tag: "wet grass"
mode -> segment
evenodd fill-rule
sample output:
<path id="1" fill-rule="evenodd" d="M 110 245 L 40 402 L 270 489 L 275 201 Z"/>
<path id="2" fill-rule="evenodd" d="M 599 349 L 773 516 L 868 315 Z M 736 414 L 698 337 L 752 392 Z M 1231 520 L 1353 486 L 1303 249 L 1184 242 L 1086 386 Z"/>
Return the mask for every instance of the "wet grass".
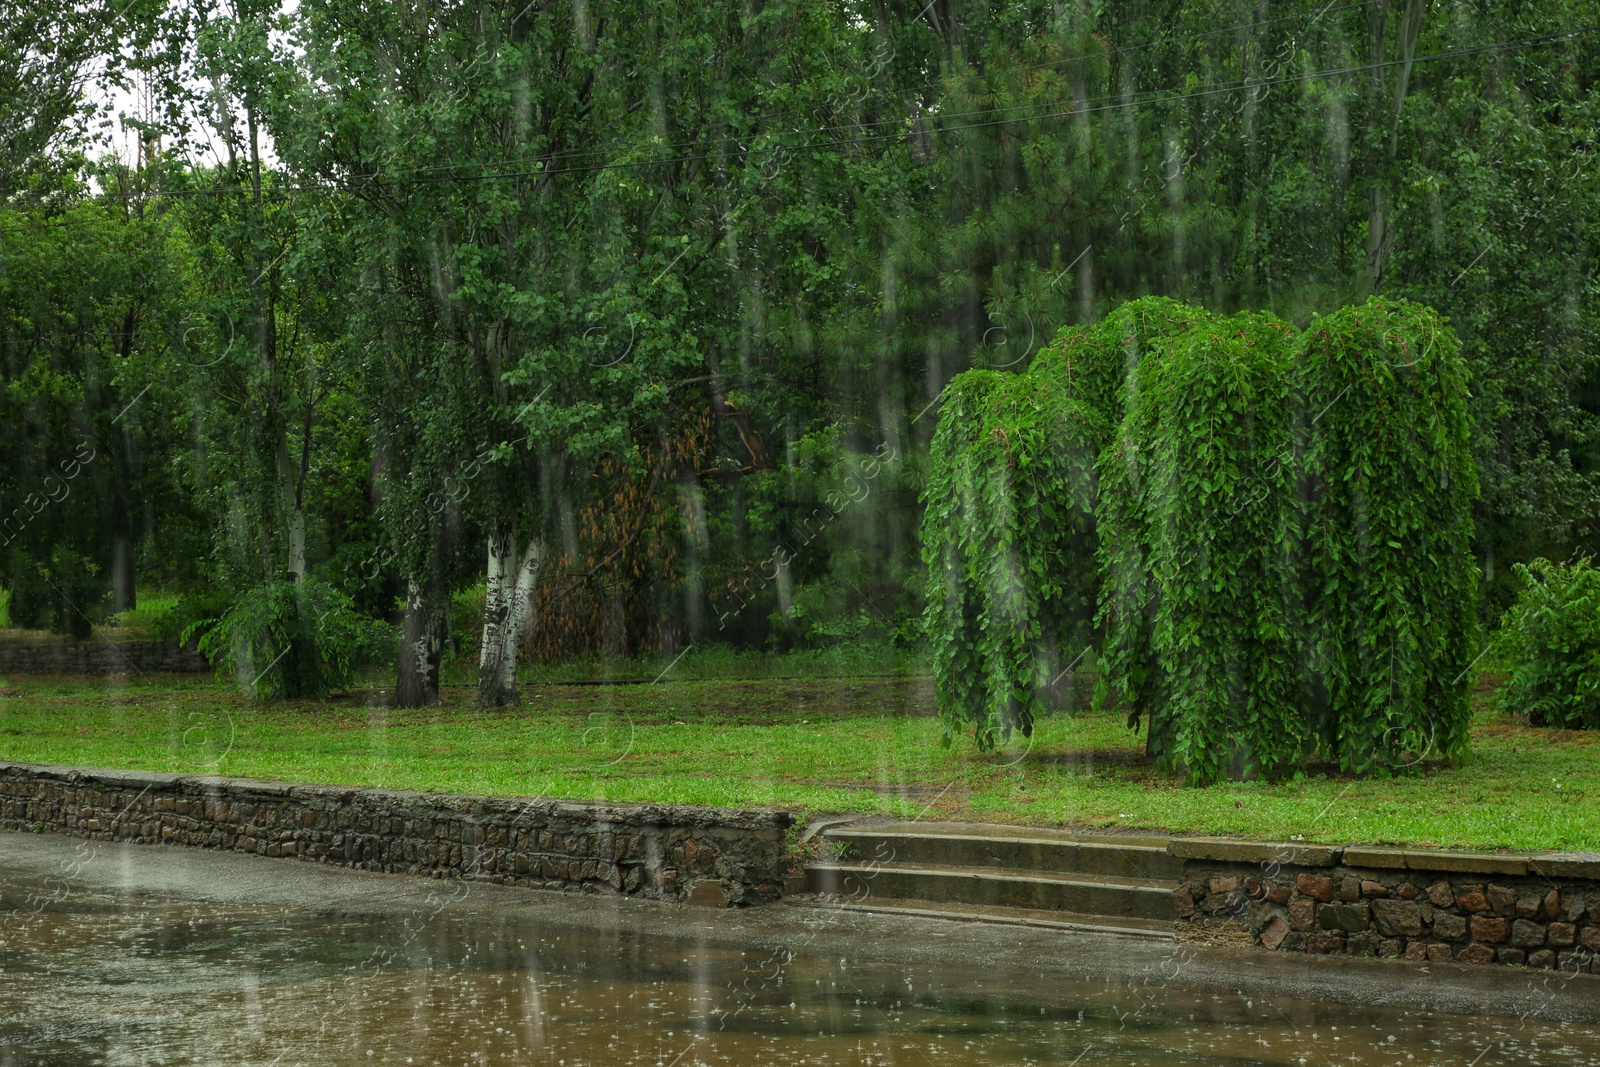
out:
<path id="1" fill-rule="evenodd" d="M 1343 843 L 1399 843 L 1458 847 L 1579 850 L 1600 848 L 1600 736 L 1530 728 L 1482 709 L 1474 723 L 1472 756 L 1458 767 L 1432 763 L 1395 780 L 1359 780 L 1324 774 L 1285 784 L 1233 783 L 1192 790 L 1150 766 L 1120 712 L 1082 710 L 1042 720 L 1031 744 L 981 756 L 966 739 L 942 749 L 930 680 L 918 673 L 867 674 L 870 663 L 828 678 L 812 663 L 812 673 L 745 679 L 706 674 L 645 684 L 598 685 L 583 677 L 525 687 L 523 705 L 489 713 L 473 709 L 471 688 L 448 687 L 444 706 L 418 711 L 389 709 L 382 689 L 345 694 L 329 701 L 260 705 L 212 679 L 178 676 L 122 681 L 14 676 L 0 683 L 0 758 L 34 762 L 224 774 L 441 792 L 750 806 L 1099 828 L 1148 829 Z"/>

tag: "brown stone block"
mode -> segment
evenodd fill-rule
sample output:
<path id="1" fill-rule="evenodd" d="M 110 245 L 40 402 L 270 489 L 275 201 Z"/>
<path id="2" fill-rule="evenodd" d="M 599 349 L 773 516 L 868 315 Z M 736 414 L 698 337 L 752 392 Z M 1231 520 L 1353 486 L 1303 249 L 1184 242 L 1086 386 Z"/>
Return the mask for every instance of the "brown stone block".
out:
<path id="1" fill-rule="evenodd" d="M 1576 928 L 1572 923 L 1554 922 L 1548 926 L 1548 941 L 1551 946 L 1559 948 L 1570 948 L 1576 943 Z"/>
<path id="2" fill-rule="evenodd" d="M 1314 875 L 1303 873 L 1297 877 L 1297 887 L 1300 893 L 1326 903 L 1334 900 L 1338 892 L 1338 887 L 1332 878 L 1324 875 Z"/>
<path id="3" fill-rule="evenodd" d="M 1553 968 L 1556 962 L 1556 955 L 1554 951 L 1546 949 L 1533 952 L 1529 955 L 1527 963 L 1530 968 L 1546 969 Z"/>
<path id="4" fill-rule="evenodd" d="M 1399 900 L 1375 900 L 1371 903 L 1372 915 L 1380 933 L 1390 937 L 1401 936 L 1414 937 L 1422 934 L 1423 924 L 1420 907 L 1415 902 Z"/>
<path id="5" fill-rule="evenodd" d="M 1518 919 L 1513 922 L 1511 933 L 1511 945 L 1525 949 L 1536 949 L 1544 946 L 1546 935 L 1545 928 L 1539 924 L 1530 920 Z M 1475 925 L 1478 920 L 1474 919 Z M 1474 928 L 1476 934 L 1476 924 Z"/>
<path id="6" fill-rule="evenodd" d="M 1472 941 L 1492 944 L 1504 943 L 1510 936 L 1510 921 L 1503 917 L 1494 916 L 1473 915 L 1470 922 Z"/>
<path id="7" fill-rule="evenodd" d="M 1441 881 L 1430 886 L 1426 892 L 1430 901 L 1437 907 L 1451 907 L 1454 903 L 1455 897 L 1454 892 L 1449 883 Z"/>
<path id="8" fill-rule="evenodd" d="M 1340 898 L 1342 902 L 1351 903 L 1361 899 L 1361 879 L 1352 875 L 1343 878 L 1340 885 Z"/>
<path id="9" fill-rule="evenodd" d="M 1427 958 L 1429 962 L 1450 962 L 1453 958 L 1453 950 L 1450 945 L 1435 943 L 1427 946 Z"/>
<path id="10" fill-rule="evenodd" d="M 1490 910 L 1488 901 L 1482 885 L 1463 885 L 1456 888 L 1455 905 L 1462 910 L 1471 913 L 1482 913 Z"/>
<path id="11" fill-rule="evenodd" d="M 1440 912 L 1435 915 L 1433 922 L 1433 933 L 1436 938 L 1447 941 L 1460 941 L 1465 939 L 1467 935 L 1467 920 L 1463 917 L 1449 912 Z"/>
<path id="12" fill-rule="evenodd" d="M 1481 965 L 1493 963 L 1496 958 L 1496 950 L 1484 944 L 1474 943 L 1457 953 L 1455 958 L 1459 961 L 1471 964 Z"/>
<path id="13" fill-rule="evenodd" d="M 1264 882 L 1266 900 L 1273 903 L 1282 904 L 1286 903 L 1292 898 L 1293 890 L 1290 886 L 1272 881 Z"/>
<path id="14" fill-rule="evenodd" d="M 1580 939 L 1583 946 L 1596 953 L 1600 953 L 1600 925 L 1591 924 L 1583 928 L 1580 935 Z"/>
<path id="15" fill-rule="evenodd" d="M 1410 961 L 1420 962 L 1428 959 L 1428 947 L 1425 943 L 1418 941 L 1412 941 L 1405 948 L 1403 958 Z"/>
<path id="16" fill-rule="evenodd" d="M 1282 917 L 1274 916 L 1261 931 L 1259 938 L 1262 945 L 1270 950 L 1277 950 L 1290 931 L 1288 925 Z"/>
<path id="17" fill-rule="evenodd" d="M 1195 912 L 1195 905 L 1193 897 L 1189 889 L 1181 885 L 1172 891 L 1172 899 L 1175 912 L 1179 918 L 1187 919 L 1193 916 Z"/>
<path id="18" fill-rule="evenodd" d="M 1369 906 L 1365 904 L 1328 903 L 1318 909 L 1317 918 L 1319 927 L 1326 930 L 1334 930 L 1350 933 L 1355 933 L 1367 930 L 1370 924 Z"/>
<path id="19" fill-rule="evenodd" d="M 1502 886 L 1491 884 L 1487 890 L 1487 898 L 1491 909 L 1496 915 L 1511 916 L 1516 912 L 1517 894 L 1516 890 Z"/>
<path id="20" fill-rule="evenodd" d="M 1552 888 L 1546 895 L 1544 901 L 1544 908 L 1545 916 L 1551 920 L 1558 920 L 1562 918 L 1562 907 L 1560 893 Z"/>
<path id="21" fill-rule="evenodd" d="M 1308 938 L 1306 951 L 1310 954 L 1333 954 L 1342 953 L 1344 946 L 1344 938 L 1340 933 L 1321 936 L 1313 936 Z"/>
<path id="22" fill-rule="evenodd" d="M 708 907 L 726 908 L 732 900 L 726 886 L 717 880 L 703 879 L 696 882 L 685 900 L 689 905 Z"/>
<path id="23" fill-rule="evenodd" d="M 1305 898 L 1292 900 L 1289 906 L 1289 920 L 1292 929 L 1298 931 L 1309 931 L 1314 928 L 1316 904 L 1314 900 Z"/>
<path id="24" fill-rule="evenodd" d="M 1541 914 L 1544 904 L 1544 896 L 1536 890 L 1524 890 L 1518 897 L 1515 907 L 1515 914 L 1518 918 L 1527 919 L 1535 919 Z"/>
<path id="25" fill-rule="evenodd" d="M 1381 883 L 1364 879 L 1360 884 L 1360 893 L 1363 898 L 1372 899 L 1388 898 L 1391 894 L 1389 889 Z"/>
<path id="26" fill-rule="evenodd" d="M 1380 957 L 1389 958 L 1399 957 L 1404 949 L 1404 941 L 1400 939 L 1387 939 L 1380 941 L 1377 952 Z"/>

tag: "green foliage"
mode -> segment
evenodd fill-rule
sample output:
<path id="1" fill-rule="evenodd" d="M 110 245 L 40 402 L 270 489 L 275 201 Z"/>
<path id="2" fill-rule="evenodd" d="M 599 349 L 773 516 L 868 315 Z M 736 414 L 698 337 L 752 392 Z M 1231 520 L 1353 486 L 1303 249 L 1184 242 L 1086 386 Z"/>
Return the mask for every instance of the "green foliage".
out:
<path id="1" fill-rule="evenodd" d="M 260 698 L 286 699 L 322 696 L 349 683 L 360 665 L 394 654 L 393 634 L 389 627 L 358 613 L 349 597 L 333 586 L 308 576 L 299 585 L 286 581 L 271 582 L 247 591 L 215 623 L 196 622 L 182 635 L 185 641 L 198 634 L 200 651 L 218 665 L 219 675 L 231 673 Z"/>
<path id="2" fill-rule="evenodd" d="M 1103 618 L 1107 627 L 1105 688 L 1121 691 L 1134 707 L 1130 725 L 1148 717 L 1148 748 L 1162 766 L 1183 770 L 1191 782 L 1206 783 L 1225 775 L 1279 777 L 1301 756 L 1302 728 L 1298 711 L 1294 608 L 1292 466 L 1277 461 L 1290 440 L 1287 412 L 1289 327 L 1267 314 L 1198 322 L 1184 332 L 1168 335 L 1141 369 L 1141 383 L 1115 442 L 1102 456 L 1101 560 L 1106 578 Z"/>
<path id="3" fill-rule="evenodd" d="M 135 615 L 144 617 L 147 636 L 154 640 L 187 640 L 186 635 L 199 632 L 215 624 L 230 608 L 230 599 L 219 590 L 207 589 L 182 593 L 162 608 L 146 612 L 148 605 L 145 597 L 141 596 L 139 610 Z"/>
<path id="4" fill-rule="evenodd" d="M 931 448 L 922 529 L 924 558 L 929 574 L 925 629 L 929 640 L 946 743 L 960 726 L 973 724 L 980 748 L 989 749 L 1016 730 L 1031 736 L 1034 719 L 1043 709 L 1042 691 L 1093 643 L 1092 622 L 1096 595 L 1094 513 L 1096 498 L 1094 460 L 1110 434 L 1104 419 L 1048 375 L 970 371 L 951 382 Z"/>
<path id="5" fill-rule="evenodd" d="M 70 547 L 58 544 L 49 550 L 49 556 L 42 562 L 20 554 L 16 555 L 11 587 L 10 614 L 12 625 L 23 628 L 47 630 L 79 640 L 90 638 L 95 624 L 104 621 L 109 590 L 108 578 L 97 564 Z"/>
<path id="6" fill-rule="evenodd" d="M 1166 297 L 1144 297 L 1121 304 L 1092 327 L 1065 327 L 1052 344 L 1040 351 L 1029 368 L 1029 374 L 1043 375 L 1064 382 L 1071 395 L 1087 403 L 1113 426 L 1119 424 L 1140 392 L 1141 369 L 1149 353 L 1158 352 L 1164 343 L 1196 325 L 1211 321 L 1214 317 L 1203 308 L 1192 307 Z"/>
<path id="7" fill-rule="evenodd" d="M 1466 746 L 1471 665 L 1476 651 L 1478 573 L 1473 556 L 1473 506 L 1479 492 L 1470 431 L 1468 373 L 1451 330 L 1435 312 L 1421 305 L 1376 298 L 1313 321 L 1297 350 L 1295 391 L 1303 416 L 1304 473 L 1310 495 L 1304 519 L 1308 622 L 1307 651 L 1320 691 L 1311 695 L 1312 734 L 1324 755 L 1347 771 L 1362 773 L 1404 767 L 1430 754 L 1457 755 Z"/>
<path id="8" fill-rule="evenodd" d="M 1587 558 L 1567 565 L 1540 559 L 1514 569 L 1522 585 L 1517 601 L 1504 614 L 1493 652 L 1495 662 L 1509 677 L 1497 696 L 1502 710 L 1526 715 L 1533 726 L 1600 730 L 1600 573 Z"/>

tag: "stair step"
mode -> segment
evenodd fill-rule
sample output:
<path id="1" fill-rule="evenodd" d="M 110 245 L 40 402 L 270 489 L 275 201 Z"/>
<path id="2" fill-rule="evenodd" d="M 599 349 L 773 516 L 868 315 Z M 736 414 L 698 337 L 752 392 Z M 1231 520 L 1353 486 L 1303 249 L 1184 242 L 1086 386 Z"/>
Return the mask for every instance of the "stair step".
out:
<path id="1" fill-rule="evenodd" d="M 1172 920 L 1113 918 L 1060 911 L 993 906 L 979 908 L 944 902 L 918 900 L 870 901 L 859 903 L 832 901 L 813 897 L 800 899 L 786 898 L 786 903 L 801 907 L 942 919 L 963 922 L 978 922 L 1069 931 L 1104 933 L 1172 941 L 1174 936 Z"/>
<path id="2" fill-rule="evenodd" d="M 1182 874 L 1182 861 L 1166 853 L 1166 838 L 1077 835 L 1061 832 L 1030 830 L 1010 832 L 1006 829 L 965 824 L 927 824 L 911 823 L 880 826 L 847 826 L 830 828 L 821 835 L 824 840 L 841 846 L 840 861 L 972 867 L 1147 879 L 1176 879 Z"/>
<path id="3" fill-rule="evenodd" d="M 1103 875 L 1077 876 L 1069 874 L 986 867 L 913 865 L 897 861 L 888 863 L 816 863 L 807 868 L 808 890 L 856 904 L 920 900 L 946 904 L 1018 908 L 1087 915 L 1172 921 L 1175 917 L 1171 895 L 1177 882 Z"/>

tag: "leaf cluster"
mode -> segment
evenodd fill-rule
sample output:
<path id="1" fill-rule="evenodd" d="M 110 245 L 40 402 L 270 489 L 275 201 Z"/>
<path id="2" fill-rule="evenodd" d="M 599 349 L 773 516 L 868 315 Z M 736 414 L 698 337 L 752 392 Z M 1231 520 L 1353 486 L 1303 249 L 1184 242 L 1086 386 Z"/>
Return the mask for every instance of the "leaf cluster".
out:
<path id="1" fill-rule="evenodd" d="M 200 651 L 218 665 L 219 675 L 233 674 L 262 699 L 322 697 L 330 690 L 347 686 L 360 666 L 394 655 L 392 630 L 386 625 L 359 612 L 349 597 L 339 589 L 308 575 L 299 584 L 277 580 L 253 588 L 242 594 L 219 619 L 193 623 L 181 637 L 186 642 L 197 637 Z"/>
<path id="2" fill-rule="evenodd" d="M 930 578 L 925 619 L 947 745 L 956 727 L 971 722 L 981 748 L 989 749 L 1018 730 L 1029 736 L 1051 680 L 1090 642 L 1096 588 L 1094 515 L 1096 496 L 1094 458 L 1110 436 L 1105 418 L 1053 376 L 976 370 L 952 381 L 932 444 L 924 493 L 923 551 Z"/>
<path id="3" fill-rule="evenodd" d="M 1533 726 L 1600 729 L 1600 571 L 1587 559 L 1561 564 L 1539 559 L 1513 568 L 1522 586 L 1517 600 L 1504 615 L 1493 653 L 1496 662 L 1509 676 L 1498 697 L 1502 710 L 1526 715 Z"/>

